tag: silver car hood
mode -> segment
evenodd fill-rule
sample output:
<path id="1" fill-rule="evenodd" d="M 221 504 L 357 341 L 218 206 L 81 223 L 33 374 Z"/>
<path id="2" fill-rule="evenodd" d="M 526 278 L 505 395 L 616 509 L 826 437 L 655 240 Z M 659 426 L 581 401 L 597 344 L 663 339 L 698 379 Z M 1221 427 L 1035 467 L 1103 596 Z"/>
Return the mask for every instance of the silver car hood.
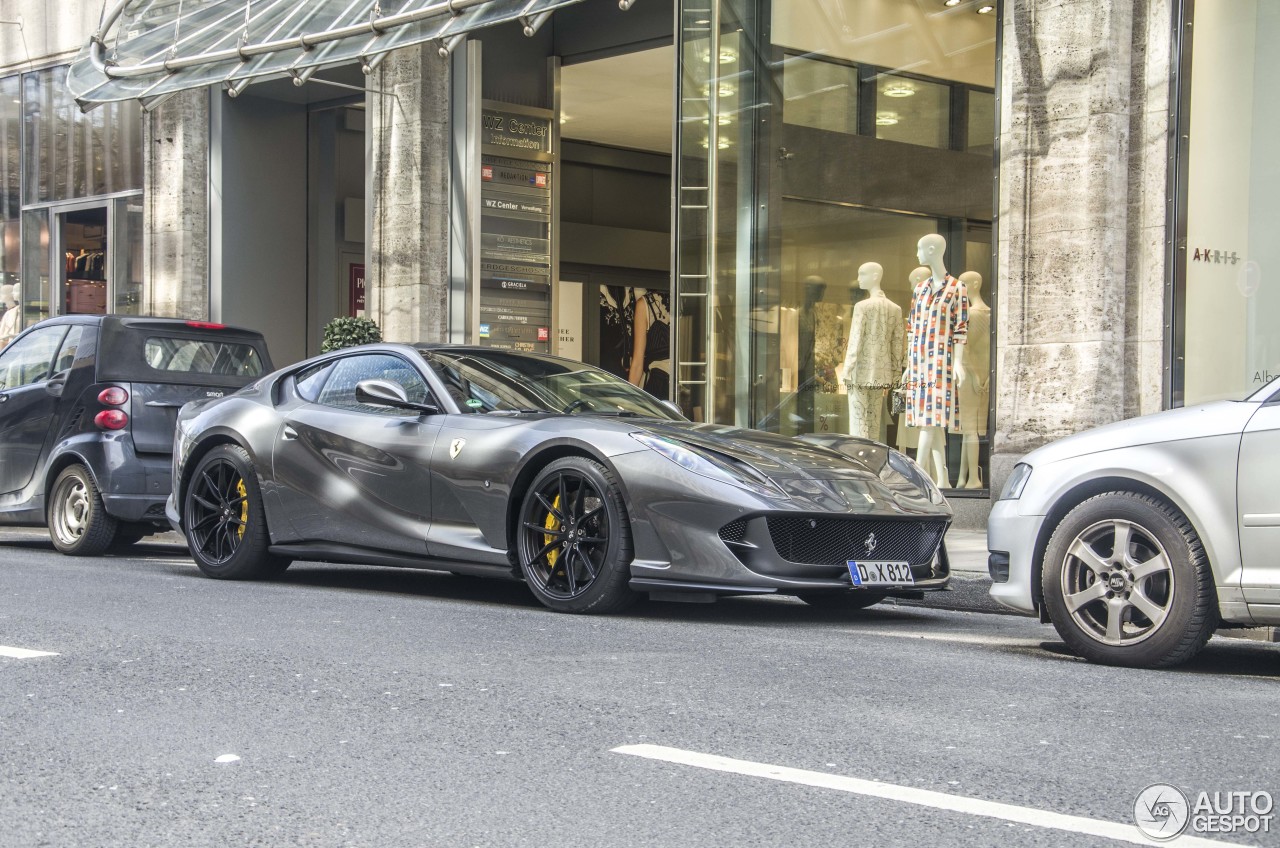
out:
<path id="1" fill-rule="evenodd" d="M 1240 433 L 1261 404 L 1256 402 L 1242 401 L 1218 401 L 1196 406 L 1169 410 L 1105 425 L 1061 439 L 1028 454 L 1023 461 L 1035 466 L 1100 452 L 1143 445 Z"/>

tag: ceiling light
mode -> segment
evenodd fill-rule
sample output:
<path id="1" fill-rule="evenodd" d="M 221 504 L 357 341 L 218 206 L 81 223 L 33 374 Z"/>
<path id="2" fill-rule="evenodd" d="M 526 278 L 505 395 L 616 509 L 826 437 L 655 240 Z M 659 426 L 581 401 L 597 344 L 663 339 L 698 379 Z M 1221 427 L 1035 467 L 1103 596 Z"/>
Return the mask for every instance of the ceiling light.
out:
<path id="1" fill-rule="evenodd" d="M 726 126 L 730 124 L 732 119 L 729 115 L 722 115 L 724 114 L 718 116 L 717 123 L 720 126 Z M 702 122 L 705 126 L 710 124 L 710 118 L 703 118 Z"/>
<path id="2" fill-rule="evenodd" d="M 903 98 L 913 96 L 916 92 L 914 86 L 907 82 L 901 81 L 895 81 L 886 84 L 883 88 L 881 92 L 884 96 L 895 98 Z"/>
<path id="3" fill-rule="evenodd" d="M 718 139 L 717 146 L 718 150 L 723 150 L 728 149 L 731 145 L 731 141 L 727 138 L 723 138 Z M 709 149 L 710 145 L 709 139 L 702 139 L 702 147 L 708 149 Z"/>
<path id="4" fill-rule="evenodd" d="M 899 123 L 899 116 L 897 112 L 889 111 L 879 111 L 876 116 L 876 126 L 891 126 Z"/>
<path id="5" fill-rule="evenodd" d="M 570 121 L 573 118 L 566 113 L 562 112 L 560 117 L 560 121 L 562 124 Z"/>
<path id="6" fill-rule="evenodd" d="M 727 82 L 720 82 L 716 90 L 720 97 L 733 97 L 736 93 L 736 88 L 731 84 Z M 704 95 L 710 96 L 711 87 L 708 85 L 703 88 Z"/>
<path id="7" fill-rule="evenodd" d="M 959 4 L 962 0 L 945 0 L 944 6 L 949 7 L 953 7 Z"/>
<path id="8" fill-rule="evenodd" d="M 983 5 L 977 9 L 977 14 L 987 14 L 994 11 L 995 7 L 992 5 Z"/>

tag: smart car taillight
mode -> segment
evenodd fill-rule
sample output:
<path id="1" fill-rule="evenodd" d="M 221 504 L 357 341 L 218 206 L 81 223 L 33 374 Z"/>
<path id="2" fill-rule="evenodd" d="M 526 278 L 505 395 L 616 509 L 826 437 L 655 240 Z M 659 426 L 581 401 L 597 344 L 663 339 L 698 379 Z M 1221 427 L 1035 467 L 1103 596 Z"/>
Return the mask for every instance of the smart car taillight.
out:
<path id="1" fill-rule="evenodd" d="M 120 430 L 127 426 L 129 419 L 128 415 L 123 411 L 119 409 L 108 409 L 100 412 L 95 416 L 94 421 L 95 425 L 101 429 L 106 430 Z"/>
<path id="2" fill-rule="evenodd" d="M 98 401 L 103 404 L 109 406 L 123 406 L 128 400 L 129 396 L 126 390 L 117 386 L 112 386 L 101 391 L 98 396 Z"/>

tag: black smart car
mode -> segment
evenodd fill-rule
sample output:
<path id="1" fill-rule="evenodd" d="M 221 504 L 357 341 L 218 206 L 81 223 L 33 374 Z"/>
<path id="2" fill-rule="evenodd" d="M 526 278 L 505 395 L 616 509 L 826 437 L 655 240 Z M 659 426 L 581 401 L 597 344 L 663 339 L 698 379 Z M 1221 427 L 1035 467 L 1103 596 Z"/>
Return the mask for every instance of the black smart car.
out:
<path id="1" fill-rule="evenodd" d="M 190 400 L 220 397 L 273 370 L 260 333 L 206 322 L 127 316 L 67 316 L 41 321 L 24 331 L 0 351 L 0 524 L 49 527 L 54 545 L 65 554 L 93 557 L 114 544 L 129 544 L 165 528 L 164 503 L 169 493 L 175 419 L 179 408 Z"/>

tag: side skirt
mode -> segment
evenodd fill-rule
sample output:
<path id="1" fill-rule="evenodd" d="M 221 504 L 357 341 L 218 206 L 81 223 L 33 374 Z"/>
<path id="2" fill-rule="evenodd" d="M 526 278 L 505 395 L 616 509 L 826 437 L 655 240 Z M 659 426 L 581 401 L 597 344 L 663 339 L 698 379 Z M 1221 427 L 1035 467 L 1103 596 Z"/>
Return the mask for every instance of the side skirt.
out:
<path id="1" fill-rule="evenodd" d="M 518 579 L 509 565 L 492 565 L 432 558 L 426 556 L 420 557 L 340 545 L 324 544 L 287 544 L 269 546 L 270 553 L 298 560 L 337 563 L 348 563 L 453 572 L 477 576 L 514 580 Z"/>

